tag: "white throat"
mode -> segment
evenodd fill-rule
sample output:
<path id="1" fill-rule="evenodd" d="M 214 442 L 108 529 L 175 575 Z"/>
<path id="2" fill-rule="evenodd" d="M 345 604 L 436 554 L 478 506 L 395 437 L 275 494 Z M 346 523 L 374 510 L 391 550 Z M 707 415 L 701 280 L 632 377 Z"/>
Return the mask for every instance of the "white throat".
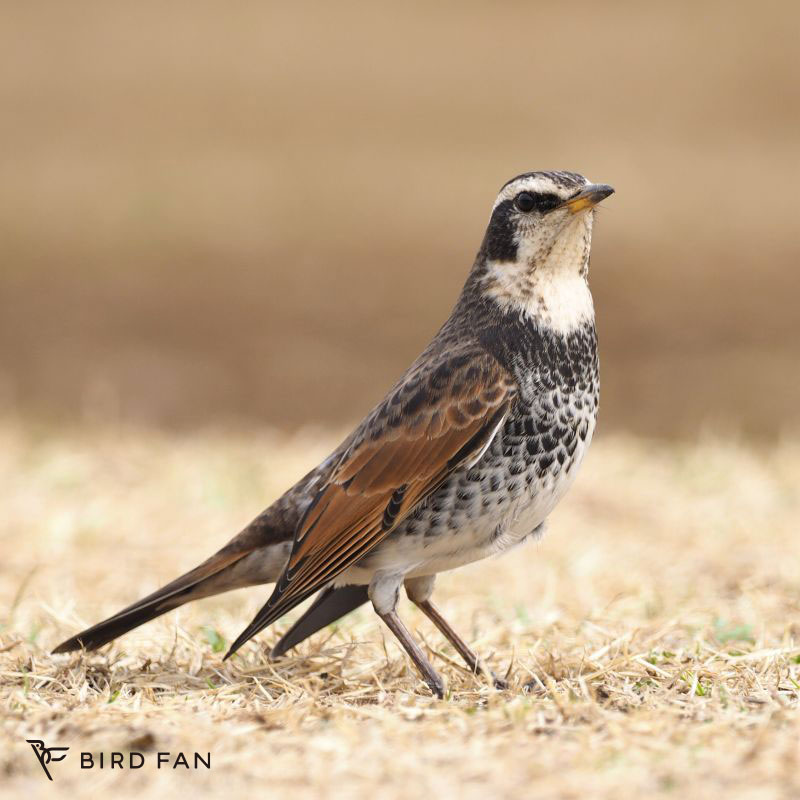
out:
<path id="1" fill-rule="evenodd" d="M 594 320 L 594 308 L 587 278 L 588 259 L 591 240 L 591 214 L 579 214 L 549 246 L 533 237 L 519 243 L 517 259 L 513 261 L 489 261 L 482 283 L 486 295 L 493 298 L 507 312 L 517 312 L 558 333 L 566 335 Z"/>

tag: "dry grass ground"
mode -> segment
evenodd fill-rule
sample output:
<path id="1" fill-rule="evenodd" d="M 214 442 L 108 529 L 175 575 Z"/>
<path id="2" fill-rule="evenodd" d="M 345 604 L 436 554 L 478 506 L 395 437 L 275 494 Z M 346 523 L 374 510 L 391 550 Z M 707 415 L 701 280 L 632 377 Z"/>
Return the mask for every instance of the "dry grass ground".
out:
<path id="1" fill-rule="evenodd" d="M 271 629 L 223 665 L 219 639 L 230 641 L 264 600 L 266 588 L 204 601 L 151 623 L 97 654 L 52 657 L 48 650 L 69 633 L 121 607 L 206 556 L 335 443 L 333 435 L 309 432 L 291 439 L 266 431 L 247 438 L 215 433 L 176 436 L 129 430 L 47 433 L 7 421 L 0 425 L 0 716 L 0 795 L 22 797 L 57 792 L 72 796 L 212 795 L 279 797 L 673 797 L 800 797 L 800 547 L 798 532 L 800 444 L 795 438 L 765 450 L 722 440 L 670 445 L 620 438 L 599 439 L 572 494 L 553 517 L 550 532 L 541 543 L 440 578 L 439 602 L 456 626 L 512 684 L 500 693 L 463 670 L 444 641 L 407 602 L 401 610 L 448 681 L 450 694 L 444 702 L 430 698 L 397 646 L 371 613 L 363 610 L 305 644 L 293 658 L 270 665 L 263 650 L 278 634 Z M 80 771 L 78 753 L 143 750 L 148 760 L 140 770 Z M 156 770 L 157 751 L 211 753 L 211 771 Z M 67 760 L 50 766 L 56 782 L 48 784 L 25 738 L 71 747 Z"/>

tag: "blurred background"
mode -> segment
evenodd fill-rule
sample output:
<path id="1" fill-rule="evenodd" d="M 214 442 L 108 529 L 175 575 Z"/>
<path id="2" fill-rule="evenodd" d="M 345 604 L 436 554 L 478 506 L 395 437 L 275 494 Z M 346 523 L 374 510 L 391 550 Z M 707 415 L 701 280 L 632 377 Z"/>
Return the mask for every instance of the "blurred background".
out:
<path id="1" fill-rule="evenodd" d="M 600 430 L 686 437 L 708 427 L 771 439 L 797 427 L 800 410 L 800 244 L 796 209 L 800 176 L 800 6 L 796 3 L 522 3 L 395 4 L 193 3 L 5 3 L 0 54 L 0 413 L 67 423 L 106 421 L 173 427 L 342 425 L 358 419 L 411 361 L 448 314 L 477 250 L 495 193 L 508 178 L 530 169 L 570 169 L 618 188 L 598 214 L 591 274 L 602 347 L 603 395 Z"/>

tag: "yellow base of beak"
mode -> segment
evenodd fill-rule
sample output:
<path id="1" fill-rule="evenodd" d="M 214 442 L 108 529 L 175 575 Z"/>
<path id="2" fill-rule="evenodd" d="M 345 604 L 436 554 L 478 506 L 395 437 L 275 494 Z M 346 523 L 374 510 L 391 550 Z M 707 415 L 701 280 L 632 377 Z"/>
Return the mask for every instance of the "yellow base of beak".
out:
<path id="1" fill-rule="evenodd" d="M 577 195 L 563 203 L 563 206 L 567 208 L 574 214 L 593 207 L 615 191 L 611 186 L 603 184 L 591 184 L 586 186 Z"/>

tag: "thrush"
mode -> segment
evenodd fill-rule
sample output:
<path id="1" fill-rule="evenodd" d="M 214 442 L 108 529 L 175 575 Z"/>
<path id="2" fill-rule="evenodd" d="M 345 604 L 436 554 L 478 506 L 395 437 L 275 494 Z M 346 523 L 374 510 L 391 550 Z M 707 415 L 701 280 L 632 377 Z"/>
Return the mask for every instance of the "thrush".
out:
<path id="1" fill-rule="evenodd" d="M 271 650 L 275 659 L 310 635 L 367 601 L 401 643 L 434 695 L 443 697 L 444 683 L 395 611 L 401 587 L 457 650 L 473 672 L 483 664 L 430 601 L 437 573 L 503 552 L 542 535 L 545 520 L 572 483 L 594 432 L 599 394 L 597 343 L 588 271 L 595 205 L 614 192 L 609 185 L 591 183 L 575 172 L 526 172 L 503 185 L 495 201 L 483 242 L 452 313 L 424 351 L 366 417 L 338 447 L 215 554 L 194 569 L 108 619 L 63 642 L 54 652 L 97 648 L 133 628 L 189 601 L 246 586 L 275 582 L 273 593 L 224 658 L 315 593 L 318 597 Z"/>

